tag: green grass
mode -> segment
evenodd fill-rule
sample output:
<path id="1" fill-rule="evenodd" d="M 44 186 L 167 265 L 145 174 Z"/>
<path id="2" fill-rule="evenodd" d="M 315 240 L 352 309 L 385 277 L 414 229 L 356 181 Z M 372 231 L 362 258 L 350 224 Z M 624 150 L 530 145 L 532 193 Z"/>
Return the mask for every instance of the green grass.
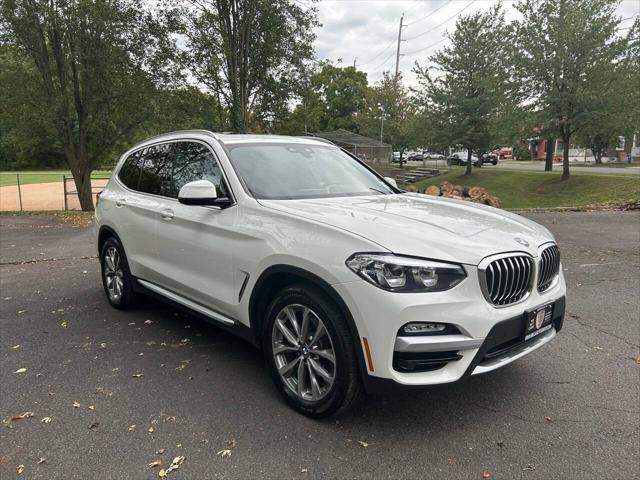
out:
<path id="1" fill-rule="evenodd" d="M 629 175 L 601 175 L 593 173 L 572 173 L 570 180 L 560 181 L 560 172 L 503 171 L 484 169 L 475 169 L 470 176 L 465 176 L 463 168 L 454 168 L 446 174 L 416 183 L 415 187 L 420 191 L 433 184 L 437 185 L 446 180 L 454 184 L 485 187 L 490 194 L 499 197 L 502 208 L 585 207 L 595 205 L 610 205 L 640 202 L 640 177 Z"/>
<path id="2" fill-rule="evenodd" d="M 17 184 L 17 178 L 16 174 L 19 174 L 21 184 L 47 183 L 52 182 L 62 182 L 63 176 L 64 174 L 71 178 L 71 172 L 67 170 L 48 170 L 43 171 L 21 171 L 17 172 L 13 171 L 0 171 L 0 186 L 8 186 Z M 103 178 L 111 175 L 111 171 L 103 170 L 97 170 L 92 173 L 92 178 Z"/>

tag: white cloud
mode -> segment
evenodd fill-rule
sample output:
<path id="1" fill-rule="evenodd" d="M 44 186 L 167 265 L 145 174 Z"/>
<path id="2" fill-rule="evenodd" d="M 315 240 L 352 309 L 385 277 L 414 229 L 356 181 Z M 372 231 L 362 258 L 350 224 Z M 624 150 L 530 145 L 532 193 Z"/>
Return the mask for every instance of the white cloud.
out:
<path id="1" fill-rule="evenodd" d="M 316 31 L 317 36 L 315 47 L 317 57 L 335 62 L 341 58 L 344 65 L 352 65 L 355 58 L 359 69 L 366 71 L 371 84 L 380 79 L 384 70 L 395 70 L 396 46 L 400 16 L 405 12 L 404 23 L 409 25 L 403 29 L 401 52 L 407 52 L 400 58 L 400 69 L 408 86 L 416 84 L 415 76 L 411 71 L 416 60 L 423 63 L 438 49 L 446 45 L 447 40 L 437 43 L 445 38 L 447 30 L 453 30 L 458 12 L 466 13 L 487 9 L 498 1 L 491 0 L 323 0 L 317 5 L 321 26 Z M 622 0 L 617 12 L 622 18 L 629 17 L 640 12 L 640 3 L 636 0 Z M 511 2 L 503 2 L 508 21 L 518 16 Z M 627 20 L 622 26 L 630 26 L 633 20 Z"/>

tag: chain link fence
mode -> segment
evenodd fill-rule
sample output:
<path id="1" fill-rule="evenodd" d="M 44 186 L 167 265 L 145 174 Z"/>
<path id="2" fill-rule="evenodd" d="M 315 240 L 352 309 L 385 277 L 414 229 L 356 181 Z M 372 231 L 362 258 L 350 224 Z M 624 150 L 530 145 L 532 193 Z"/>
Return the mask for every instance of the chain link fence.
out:
<path id="1" fill-rule="evenodd" d="M 0 174 L 0 211 L 45 211 L 80 210 L 80 204 L 77 191 L 73 177 L 69 174 L 59 173 L 4 173 Z M 106 175 L 93 175 L 92 180 L 92 193 L 94 197 L 104 188 L 110 177 Z"/>

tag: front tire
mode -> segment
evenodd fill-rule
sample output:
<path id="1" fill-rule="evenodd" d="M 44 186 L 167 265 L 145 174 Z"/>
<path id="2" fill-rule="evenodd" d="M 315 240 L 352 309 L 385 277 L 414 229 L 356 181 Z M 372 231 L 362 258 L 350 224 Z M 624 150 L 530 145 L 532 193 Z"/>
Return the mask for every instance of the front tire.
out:
<path id="1" fill-rule="evenodd" d="M 362 387 L 359 375 L 354 342 L 343 315 L 333 302 L 320 291 L 308 285 L 296 285 L 284 289 L 277 294 L 268 308 L 262 336 L 263 350 L 275 385 L 290 406 L 301 413 L 313 418 L 320 418 L 344 412 L 355 404 L 362 395 Z"/>
<path id="2" fill-rule="evenodd" d="M 136 305 L 138 299 L 133 289 L 133 281 L 123 247 L 115 237 L 111 237 L 107 239 L 102 248 L 100 258 L 103 285 L 107 299 L 114 308 L 121 309 L 129 309 Z"/>

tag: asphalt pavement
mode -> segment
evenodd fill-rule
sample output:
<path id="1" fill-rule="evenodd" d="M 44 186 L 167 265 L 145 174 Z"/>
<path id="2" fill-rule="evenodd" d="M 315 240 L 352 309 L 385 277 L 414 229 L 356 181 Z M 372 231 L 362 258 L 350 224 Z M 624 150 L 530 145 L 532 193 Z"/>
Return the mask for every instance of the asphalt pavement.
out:
<path id="1" fill-rule="evenodd" d="M 40 216 L 0 216 L 0 417 L 0 478 L 51 479 L 157 479 L 159 468 L 147 465 L 159 459 L 166 470 L 175 457 L 185 456 L 183 462 L 167 479 L 237 478 L 316 478 L 550 479 L 632 479 L 640 477 L 640 330 L 640 212 L 563 212 L 528 215 L 552 229 L 560 244 L 568 287 L 567 314 L 563 331 L 551 343 L 503 369 L 440 389 L 369 398 L 357 409 L 338 418 L 315 421 L 295 413 L 281 401 L 255 348 L 214 327 L 150 299 L 135 311 L 116 311 L 107 304 L 101 286 L 91 226 L 78 226 Z"/>

